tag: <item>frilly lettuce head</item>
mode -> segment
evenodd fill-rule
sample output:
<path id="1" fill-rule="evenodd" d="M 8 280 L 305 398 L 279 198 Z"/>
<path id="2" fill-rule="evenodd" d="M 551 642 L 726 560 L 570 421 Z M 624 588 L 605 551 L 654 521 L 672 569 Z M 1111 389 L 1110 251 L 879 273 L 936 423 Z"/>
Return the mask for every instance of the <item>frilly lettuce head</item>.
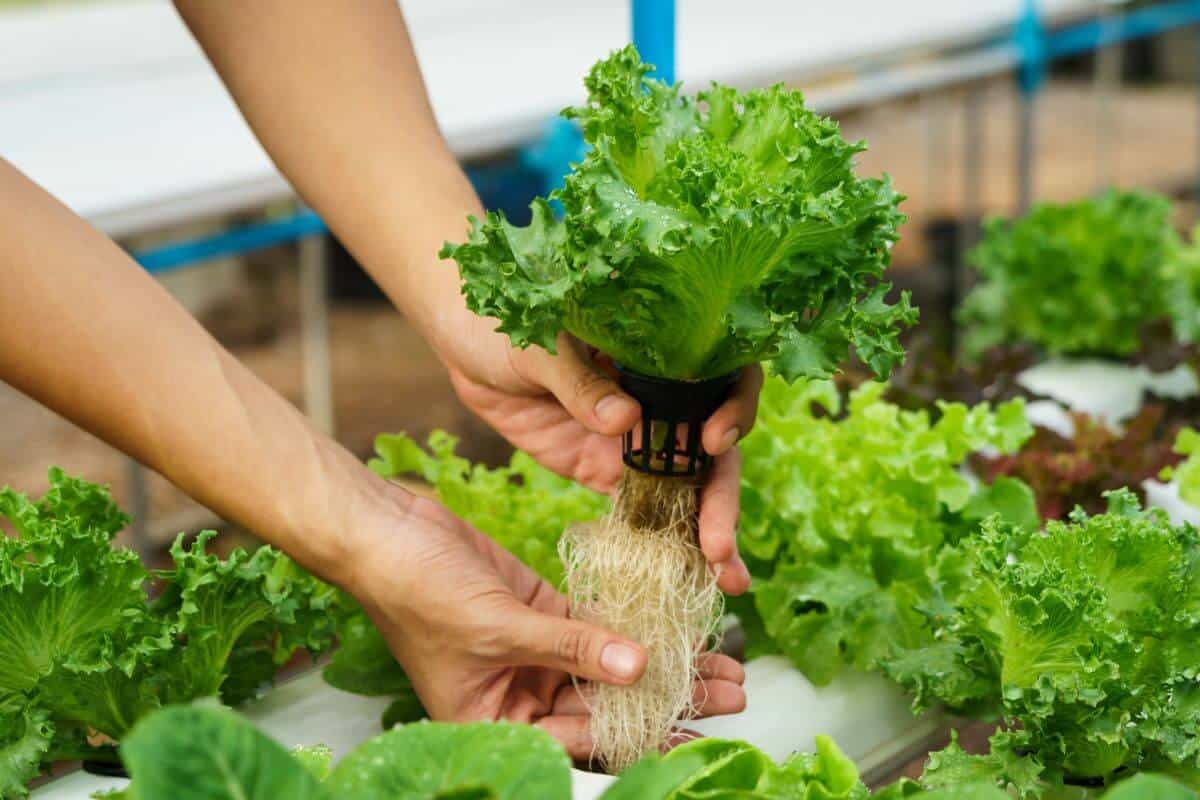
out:
<path id="1" fill-rule="evenodd" d="M 1163 319 L 1171 323 L 1179 341 L 1193 341 L 1200 328 L 1197 300 L 1200 283 L 1200 257 L 1183 246 L 1171 225 L 1171 204 L 1165 197 L 1144 192 L 1110 190 L 1096 197 L 1065 203 L 1041 203 L 1019 220 L 992 219 L 987 223 L 983 239 L 969 256 L 981 279 L 957 313 L 967 328 L 965 348 L 975 356 L 997 345 L 1027 342 L 1053 354 L 1123 357 L 1135 353 L 1142 345 L 1142 327 Z"/>
<path id="2" fill-rule="evenodd" d="M 894 306 L 885 300 L 890 285 L 880 281 L 903 215 L 896 209 L 902 198 L 887 180 L 856 177 L 853 158 L 865 145 L 845 142 L 836 123 L 805 108 L 801 93 L 778 86 L 744 92 L 717 85 L 692 97 L 652 78 L 631 46 L 594 65 L 586 80 L 589 102 L 563 114 L 580 122 L 589 151 L 554 195 L 566 213 L 559 221 L 544 198 L 534 201 L 530 226 L 517 228 L 496 211 L 476 221 L 465 244 L 446 244 L 440 256 L 457 260 L 469 308 L 494 319 L 518 348 L 534 344 L 553 352 L 559 332 L 568 332 L 641 374 L 677 379 L 711 378 L 755 362 L 768 361 L 785 378 L 830 376 L 853 345 L 860 359 L 882 378 L 903 358 L 897 331 L 917 318 L 905 294 Z"/>

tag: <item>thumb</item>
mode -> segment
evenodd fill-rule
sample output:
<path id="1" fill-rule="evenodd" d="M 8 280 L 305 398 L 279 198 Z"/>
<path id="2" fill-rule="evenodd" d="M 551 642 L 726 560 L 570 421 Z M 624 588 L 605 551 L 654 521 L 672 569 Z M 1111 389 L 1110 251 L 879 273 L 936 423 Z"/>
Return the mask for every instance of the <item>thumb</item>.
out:
<path id="1" fill-rule="evenodd" d="M 638 403 L 622 390 L 616 381 L 597 366 L 581 342 L 564 334 L 558 340 L 558 354 L 552 355 L 541 351 L 531 370 L 534 378 L 553 394 L 572 416 L 592 432 L 615 437 L 632 428 L 641 417 Z"/>
<path id="2" fill-rule="evenodd" d="M 510 618 L 513 646 L 512 660 L 521 662 L 511 666 L 538 666 L 562 671 L 583 679 L 618 685 L 632 684 L 641 676 L 646 666 L 647 656 L 642 647 L 607 630 L 580 621 L 538 612 L 521 605 Z"/>

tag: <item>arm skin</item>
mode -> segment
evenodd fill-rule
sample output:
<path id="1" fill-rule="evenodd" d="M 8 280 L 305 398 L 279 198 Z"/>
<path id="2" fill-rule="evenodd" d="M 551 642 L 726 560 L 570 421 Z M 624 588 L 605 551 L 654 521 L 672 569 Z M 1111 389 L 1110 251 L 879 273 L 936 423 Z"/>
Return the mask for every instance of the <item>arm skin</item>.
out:
<path id="1" fill-rule="evenodd" d="M 538 348 L 513 350 L 505 337 L 494 332 L 495 322 L 477 317 L 465 307 L 455 266 L 435 258 L 443 242 L 462 240 L 467 230 L 466 215 L 482 216 L 482 207 L 437 127 L 401 11 L 395 0 L 356 0 L 329 4 L 312 0 L 247 0 L 238 4 L 196 0 L 175 0 L 176 7 L 200 42 L 272 158 L 306 202 L 316 210 L 439 354 L 462 401 L 506 438 L 550 468 L 603 492 L 613 489 L 621 473 L 618 436 L 637 424 L 638 407 L 575 341 L 563 337 L 555 357 Z M 700 543 L 726 591 L 738 595 L 749 586 L 749 574 L 735 547 L 740 466 L 735 444 L 753 425 L 763 372 L 748 368 L 734 396 L 705 424 L 703 446 L 719 459 L 701 497 Z"/>
<path id="2" fill-rule="evenodd" d="M 242 524 L 293 555 L 300 563 L 337 584 L 347 578 L 339 569 L 355 546 L 350 520 L 356 505 L 381 499 L 384 482 L 370 478 L 351 454 L 316 432 L 293 406 L 264 384 L 226 351 L 154 280 L 113 243 L 0 159 L 0 248 L 0 265 L 6 281 L 0 296 L 0 378 L 154 469 L 222 517 Z M 339 494 L 348 484 L 359 488 L 346 496 Z"/>

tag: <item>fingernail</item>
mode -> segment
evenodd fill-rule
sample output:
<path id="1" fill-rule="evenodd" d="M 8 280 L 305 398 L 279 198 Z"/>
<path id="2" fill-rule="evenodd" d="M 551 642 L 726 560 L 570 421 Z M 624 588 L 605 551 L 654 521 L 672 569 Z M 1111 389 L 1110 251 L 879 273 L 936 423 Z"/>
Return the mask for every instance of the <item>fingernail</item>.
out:
<path id="1" fill-rule="evenodd" d="M 727 431 L 721 439 L 720 450 L 722 453 L 727 451 L 736 444 L 740 436 L 740 432 L 739 428 L 735 426 Z"/>
<path id="2" fill-rule="evenodd" d="M 614 423 L 629 415 L 635 408 L 634 402 L 625 396 L 618 394 L 611 394 L 604 397 L 596 403 L 595 412 L 598 418 L 605 423 Z"/>
<path id="3" fill-rule="evenodd" d="M 638 666 L 639 657 L 637 651 L 628 645 L 614 642 L 607 645 L 603 648 L 600 659 L 602 667 L 613 676 L 622 679 L 629 679 L 634 677 Z"/>

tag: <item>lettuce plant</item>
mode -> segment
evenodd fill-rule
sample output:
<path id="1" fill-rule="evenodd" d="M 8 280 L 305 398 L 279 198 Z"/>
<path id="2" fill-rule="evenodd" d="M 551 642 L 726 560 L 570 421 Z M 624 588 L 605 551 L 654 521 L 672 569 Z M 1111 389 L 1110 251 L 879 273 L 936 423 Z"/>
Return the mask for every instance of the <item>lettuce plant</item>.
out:
<path id="1" fill-rule="evenodd" d="M 111 546 L 112 537 L 129 522 L 103 488 L 51 469 L 49 491 L 37 502 L 6 488 L 0 494 L 0 515 L 15 528 L 15 536 L 0 536 L 0 758 L 0 797 L 22 797 L 40 763 L 61 758 L 112 758 L 111 749 L 90 745 L 97 734 L 120 741 L 140 718 L 165 705 L 214 695 L 235 704 L 272 679 L 279 666 L 301 648 L 317 653 L 328 645 L 333 631 L 329 610 L 335 596 L 332 589 L 299 570 L 294 563 L 268 547 L 251 553 L 238 549 L 224 560 L 205 552 L 213 532 L 202 533 L 188 548 L 178 539 L 171 551 L 175 566 L 161 571 L 147 570 L 134 552 Z M 146 592 L 152 582 L 163 589 L 153 601 Z"/>
<path id="2" fill-rule="evenodd" d="M 1111 781 L 1136 768 L 1172 773 L 1194 788 L 1200 788 L 1200 678 L 1195 667 L 1200 631 L 1200 533 L 1190 525 L 1172 526 L 1160 510 L 1142 511 L 1132 492 L 1108 492 L 1109 512 L 1094 516 L 1076 510 L 1068 523 L 1051 521 L 1041 533 L 993 518 L 957 548 L 966 575 L 953 607 L 932 618 L 937 642 L 887 662 L 888 673 L 914 692 L 919 706 L 939 702 L 953 708 L 987 709 L 1003 718 L 1006 729 L 993 738 L 992 755 L 964 762 L 1017 787 L 1021 796 L 1036 797 L 1041 789 L 1073 781 Z"/>
<path id="3" fill-rule="evenodd" d="M 586 78 L 588 104 L 563 113 L 580 122 L 589 151 L 553 196 L 565 211 L 559 221 L 545 200 L 534 201 L 530 226 L 514 227 L 498 211 L 474 221 L 467 243 L 446 245 L 441 254 L 458 262 L 469 308 L 494 319 L 517 346 L 539 345 L 553 353 L 559 332 L 567 331 L 638 373 L 665 378 L 694 379 L 719 376 L 745 365 L 769 360 L 787 378 L 829 376 L 851 347 L 881 377 L 903 358 L 897 329 L 916 320 L 906 295 L 894 306 L 885 300 L 889 287 L 880 281 L 903 217 L 896 208 L 901 199 L 887 180 L 857 178 L 853 158 L 865 145 L 843 141 L 836 123 L 807 110 L 800 93 L 780 86 L 743 92 L 717 85 L 692 97 L 647 76 L 650 69 L 629 46 L 597 64 Z"/>
<path id="4" fill-rule="evenodd" d="M 884 400 L 885 385 L 868 382 L 852 393 L 845 407 L 836 387 L 830 382 L 800 382 L 793 387 L 773 378 L 763 387 L 757 425 L 743 443 L 742 515 L 738 542 L 753 575 L 752 600 L 730 603 L 746 627 L 748 656 L 769 652 L 786 653 L 815 684 L 828 684 L 843 663 L 870 669 L 897 646 L 917 647 L 931 640 L 925 616 L 916 609 L 941 593 L 934 569 L 944 548 L 953 544 L 994 511 L 1025 526 L 1038 524 L 1031 492 L 1021 482 L 1002 478 L 990 486 L 974 487 L 958 469 L 969 454 L 986 446 L 1011 453 L 1032 434 L 1019 399 L 994 408 L 948 403 L 938 405 L 936 419 L 927 412 L 905 411 Z"/>
<path id="5" fill-rule="evenodd" d="M 1015 221 L 996 219 L 987 222 L 984 237 L 970 256 L 981 280 L 958 312 L 968 331 L 964 343 L 968 353 L 976 355 L 993 346 L 1028 341 L 1053 354 L 1123 357 L 1134 354 L 1141 346 L 1141 328 L 1164 319 L 1172 320 L 1178 338 L 1192 342 L 1200 326 L 1194 301 L 1200 288 L 1200 269 L 1192 268 L 1182 247 L 1170 223 L 1171 206 L 1167 198 L 1147 193 L 1110 190 L 1092 199 L 1036 205 L 1025 217 Z"/>

